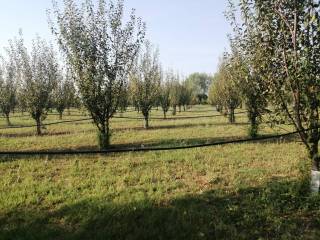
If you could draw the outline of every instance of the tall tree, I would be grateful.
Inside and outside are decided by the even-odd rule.
[[[72,69],[83,103],[90,113],[93,120],[99,131],[99,144],[101,149],[106,149],[110,144],[110,130],[109,121],[117,110],[127,80],[127,76],[137,55],[145,35],[145,24],[141,23],[141,19],[137,19],[133,9],[126,24],[123,20],[124,14],[124,5],[123,0],[111,1],[108,6],[105,0],[99,0],[96,8],[91,0],[86,0],[80,8],[77,4],[75,0],[64,0],[64,9],[60,10],[56,2],[54,2],[54,7],[55,25],[51,20],[52,31],[55,35]]]
[[[57,81],[58,69],[58,65],[56,55],[51,46],[48,45],[45,40],[43,40],[38,37],[33,41],[32,49],[30,53],[28,51],[23,42],[22,35],[20,38],[13,41],[10,48],[15,54],[16,64],[21,84],[21,91],[20,96],[25,104],[27,110],[36,123],[37,129],[37,134],[41,136],[41,127],[42,121],[46,119],[48,110],[49,109],[50,99],[52,98],[53,90]]]
[[[154,106],[159,95],[159,89],[161,81],[161,67],[159,61],[159,55],[158,50],[153,50],[152,46],[147,42],[144,48],[139,57],[136,65],[130,77],[132,84],[132,91],[136,98],[137,103],[144,117],[144,127],[147,128],[149,127],[149,114],[152,107]]]
[[[252,15],[250,22],[244,24],[248,27],[254,20],[256,23],[261,36],[257,43],[266,50],[264,56],[265,60],[261,66],[265,72],[263,76],[266,83],[269,87],[269,92],[272,103],[275,107],[275,111],[286,116],[299,132],[300,137],[309,153],[309,156],[312,162],[312,182],[311,180],[312,191],[319,192],[320,182],[320,159],[318,145],[320,137],[319,128],[319,109],[320,70],[319,66],[320,62],[320,18],[319,14],[320,8],[318,1],[310,0],[281,1],[275,0],[265,1],[261,0],[242,0],[240,5],[242,13]]]
[[[254,16],[248,12],[248,9],[243,11],[242,16],[243,22],[247,24],[237,22],[236,13],[236,8],[232,1],[229,1],[230,5],[226,15],[233,28],[233,34],[229,37],[230,41],[231,49],[229,64],[230,64],[230,73],[233,80],[239,90],[243,102],[248,112],[248,118],[250,123],[250,127],[248,132],[251,137],[257,137],[258,133],[259,125],[262,119],[262,114],[266,112],[268,96],[268,87],[265,83],[262,77],[265,73],[263,68],[260,67],[263,65],[265,49],[258,44],[261,37],[256,20],[251,18]]]

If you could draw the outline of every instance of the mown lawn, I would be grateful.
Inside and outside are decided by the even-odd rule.
[[[320,239],[320,198],[316,196],[309,196],[306,176],[308,172],[307,155],[302,144],[295,138],[185,150],[88,156],[13,157],[2,157],[0,165],[0,239]],[[113,135],[112,142],[114,147],[135,146],[176,146],[235,139],[246,137],[247,131],[246,117],[243,113],[237,117],[237,124],[230,125],[223,116],[211,118],[157,121],[150,121],[151,129],[143,130],[141,121],[121,119],[112,120]],[[48,126],[43,137],[34,136],[35,129],[18,129],[0,130],[0,150],[77,150],[96,149],[96,129],[89,121],[76,123]],[[206,106],[198,106],[185,113],[178,113],[177,117],[186,116],[215,115],[218,113]],[[16,125],[34,124],[28,117],[14,117],[11,122]],[[264,124],[260,134],[271,134],[284,132],[279,128],[272,129]],[[64,120],[86,118],[83,116],[69,116],[65,114]],[[46,122],[59,121],[57,115],[50,115]],[[151,117],[161,117],[161,112],[154,110]],[[122,115],[135,117],[140,115],[130,112]],[[5,126],[5,121],[1,118],[0,126]],[[281,126],[290,131],[289,127]]]

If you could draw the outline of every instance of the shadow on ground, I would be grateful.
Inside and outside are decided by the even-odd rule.
[[[232,123],[234,124],[226,123],[209,123],[195,124],[189,123],[187,124],[175,124],[169,125],[151,126],[147,129],[143,128],[142,126],[134,127],[117,127],[113,128],[114,133],[115,132],[120,131],[146,131],[159,130],[168,129],[166,130],[174,129],[203,127],[224,126],[246,126],[250,124],[246,123]],[[0,137],[11,138],[16,138],[36,136],[35,128],[29,128],[33,130],[23,133],[15,133],[17,132],[11,133],[0,133]],[[66,135],[77,134],[77,132],[66,131],[64,132],[50,132],[50,126],[48,126],[47,129],[48,131],[45,130],[41,136],[49,136]],[[93,133],[97,132],[96,128],[92,129],[80,131],[80,133]],[[76,122],[72,124],[76,125],[88,125],[88,124],[87,120],[86,122]],[[19,128],[11,128],[13,129],[7,128],[9,129],[2,129],[5,130],[16,130]],[[20,127],[17,125],[13,127]]]
[[[176,129],[204,127],[224,126],[247,126],[250,124],[248,123],[242,122],[230,124],[231,123],[224,123],[219,122],[215,123],[197,123],[191,124],[193,123],[181,124],[164,125],[156,126],[151,126],[147,129],[146,129],[141,126],[142,127],[115,128],[113,129],[116,131],[121,131],[138,130],[149,131],[153,130],[170,129]]]
[[[62,132],[44,132],[39,136],[34,132],[16,133],[0,133],[0,137],[7,138],[20,138],[33,137],[37,136],[36,137],[56,136],[60,136],[69,135],[72,133],[69,131],[64,131]]]
[[[19,207],[0,215],[0,223],[1,239],[140,239],[266,239],[320,239],[320,197],[307,197],[306,193],[301,190],[301,183],[282,180],[276,180],[262,187],[241,189],[237,192],[229,193],[225,190],[214,190],[195,195],[189,195],[179,198],[157,203],[147,198],[138,202],[133,202],[126,205],[118,205],[101,198],[89,198],[74,200],[73,204],[61,206],[53,210],[43,209],[35,207]]]

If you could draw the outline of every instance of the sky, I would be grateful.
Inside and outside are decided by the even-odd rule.
[[[195,72],[215,73],[219,59],[228,46],[227,34],[231,32],[231,29],[223,14],[227,6],[227,0],[125,0],[126,12],[132,8],[136,8],[136,15],[141,17],[147,23],[147,37],[154,45],[159,47],[161,61],[164,68],[171,68],[185,75]],[[48,27],[46,9],[52,8],[51,0],[1,0],[0,17],[0,52],[3,52],[2,48],[8,45],[8,40],[18,35],[19,29],[22,29],[25,40],[27,46],[36,35],[54,42],[53,38]]]

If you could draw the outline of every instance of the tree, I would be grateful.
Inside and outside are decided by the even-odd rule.
[[[268,103],[268,87],[261,76],[265,75],[262,67],[263,63],[265,50],[258,44],[261,37],[259,29],[256,22],[249,13],[245,10],[242,15],[243,22],[247,24],[238,23],[236,19],[236,6],[230,1],[229,11],[226,14],[227,18],[230,22],[233,29],[233,35],[229,36],[231,48],[229,66],[230,64],[229,70],[233,80],[240,92],[242,100],[243,101],[248,112],[248,118],[250,123],[249,134],[252,138],[257,137],[260,123],[262,118],[262,114],[265,113]]]
[[[64,73],[61,71],[58,75],[58,80],[54,90],[53,101],[54,105],[56,109],[59,114],[59,118],[62,119],[63,113],[67,108],[70,109],[70,107],[74,104],[75,98],[75,90],[73,85],[72,78],[69,72]]]
[[[81,104],[81,101],[79,97],[78,92],[75,86],[75,82],[73,77],[72,72],[69,67],[68,67],[65,73],[64,74],[65,79],[64,86],[66,93],[66,108],[68,111],[69,116],[71,114],[70,109],[73,108],[80,108]]]
[[[235,123],[235,109],[240,105],[241,101],[240,95],[236,85],[232,78],[232,68],[230,64],[230,59],[226,54],[222,60],[219,66],[218,72],[214,77],[210,91],[210,101],[220,107],[224,107],[228,111],[229,121],[231,123]]]
[[[4,115],[6,117],[7,125],[11,125],[10,120],[10,114],[15,108],[17,104],[17,69],[16,69],[14,60],[12,55],[13,54],[8,51],[9,55],[9,59],[2,59],[0,63],[0,109],[1,111]],[[1,60],[1,56],[0,55],[0,60]]]
[[[122,88],[122,92],[120,96],[119,107],[119,109],[121,113],[125,112],[129,104],[129,86],[125,86]]]
[[[180,88],[179,75],[173,73],[175,72],[172,71],[168,72],[168,79],[170,83],[170,102],[173,109],[172,111],[172,115],[176,115],[177,107],[179,105],[180,97]]]
[[[213,79],[213,77],[205,73],[194,73],[190,75],[189,76],[186,80],[186,87],[187,85],[188,89],[191,89],[195,97],[196,95],[198,102],[200,104],[207,100],[209,87],[210,86]]]
[[[305,146],[308,151],[312,164],[312,179],[311,184],[313,192],[319,192],[320,178],[320,159],[318,145],[320,135],[319,132],[319,102],[320,70],[319,66],[320,48],[320,28],[319,3],[313,0],[276,1],[278,0],[267,1],[259,0],[241,0],[241,11],[245,14],[250,14],[249,22],[244,24],[248,27],[255,21],[261,36],[257,43],[265,50],[263,63],[260,67],[266,72],[263,75],[264,83],[269,86],[269,92],[272,103],[275,107],[276,113],[286,116],[299,132],[300,137]]]
[[[18,74],[21,82],[21,89],[20,96],[32,118],[36,121],[37,130],[37,134],[41,136],[41,127],[42,121],[46,119],[50,102],[57,79],[58,69],[58,65],[56,55],[51,46],[48,45],[45,40],[43,40],[38,37],[33,41],[32,49],[30,53],[28,51],[23,42],[22,35],[20,39],[16,39],[10,46],[11,51],[15,53],[16,65],[18,70]]]
[[[149,128],[149,114],[152,107],[154,106],[159,94],[159,90],[161,79],[161,67],[159,61],[159,54],[158,50],[153,50],[152,46],[147,42],[144,50],[140,55],[138,59],[137,63],[130,77],[132,84],[132,93],[136,96],[136,100],[139,107],[144,117],[144,128]]]
[[[187,85],[185,81],[180,85],[180,92],[179,107],[179,111],[181,111],[181,108],[182,106],[185,112],[187,107],[191,102],[192,98],[192,89],[190,89]]]
[[[160,87],[159,96],[159,102],[163,112],[164,118],[165,120],[167,116],[166,115],[169,110],[170,106],[170,77],[166,75],[166,79],[165,81],[161,83]]]
[[[143,41],[145,34],[145,26],[140,19],[136,18],[134,11],[131,12],[128,22],[123,24],[124,10],[124,5],[123,0],[113,1],[107,6],[105,0],[99,0],[96,8],[90,0],[86,0],[80,8],[74,0],[65,0],[64,9],[60,10],[56,2],[53,7],[56,25],[50,20],[52,31],[57,38],[61,48],[64,52],[73,72],[83,103],[90,113],[93,120],[99,131],[98,137],[100,148],[105,150],[110,144],[110,132],[109,121],[116,112],[127,80],[127,76],[138,53],[140,46]]]
[[[220,97],[219,96],[220,92],[219,94],[220,89],[218,84],[213,80],[211,84],[209,90],[209,97],[208,95],[209,103],[213,106],[215,106],[216,110],[222,114],[224,105],[223,99]],[[216,76],[218,75],[214,76],[214,79],[215,79],[219,78]]]

